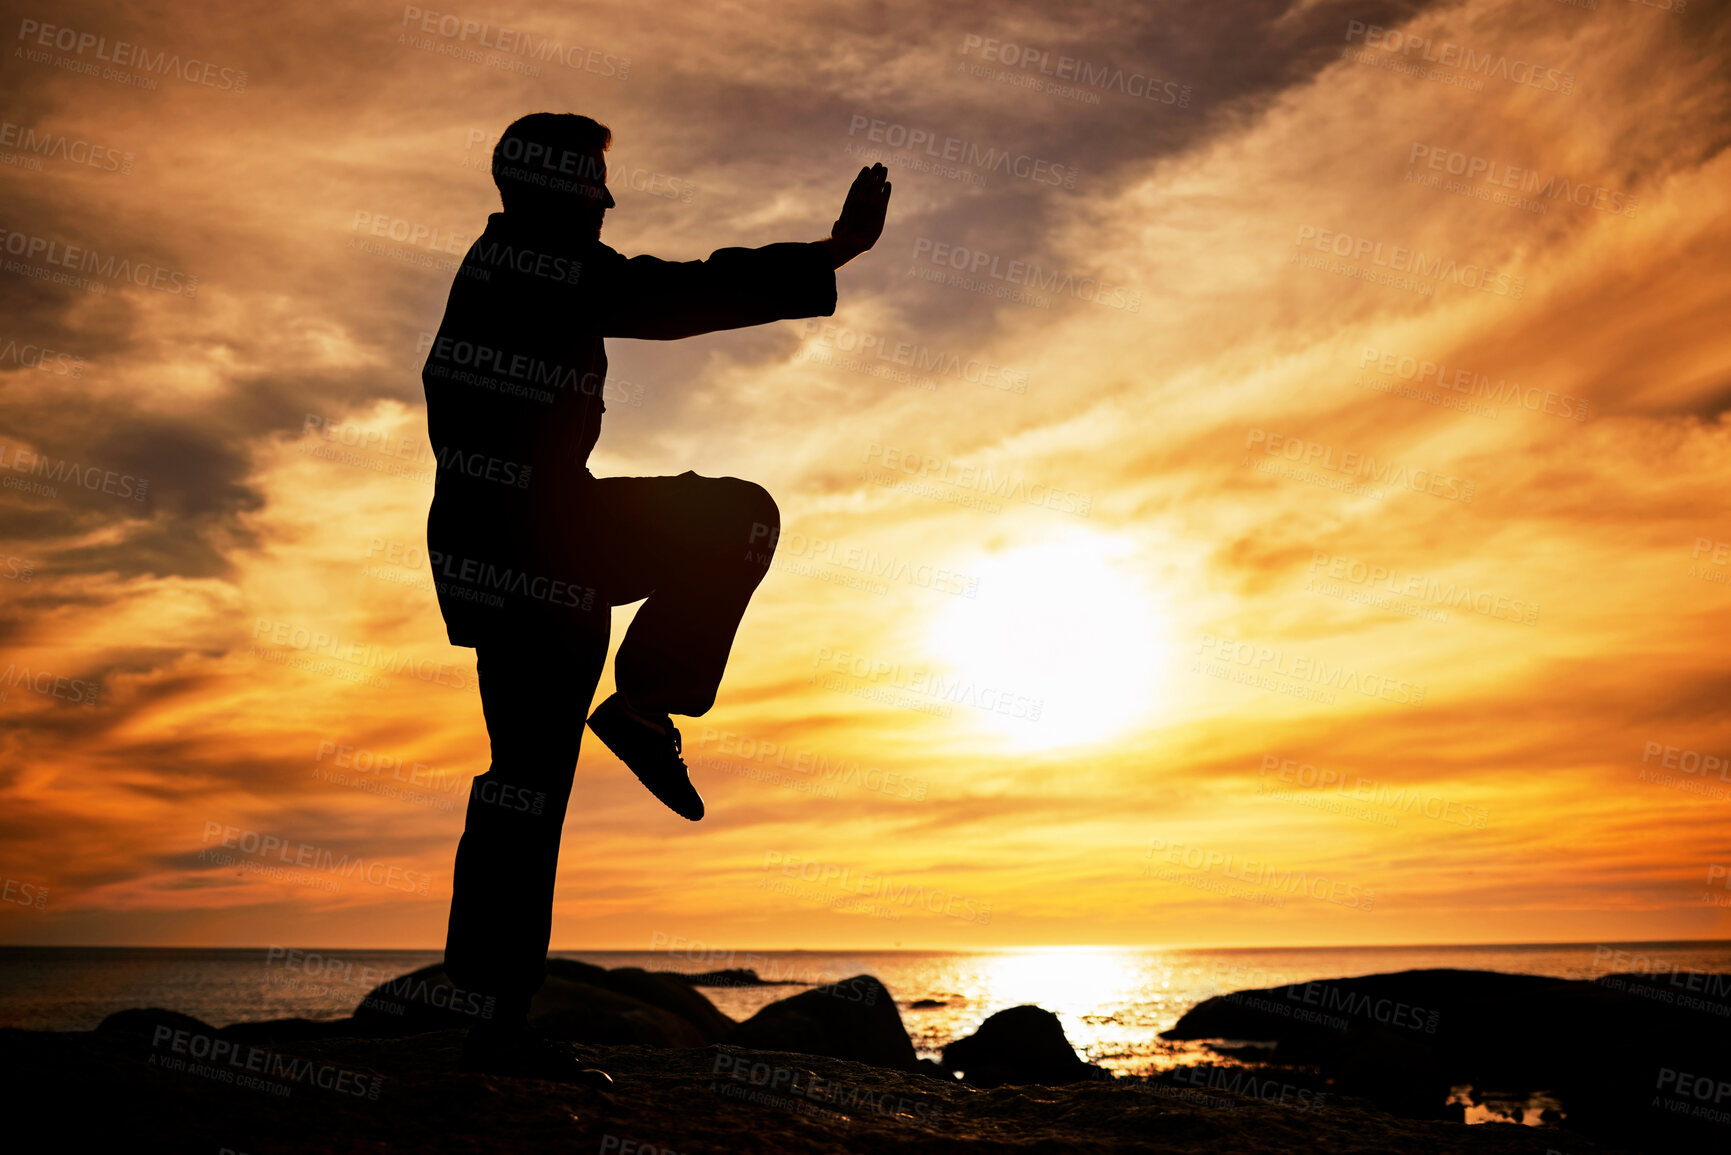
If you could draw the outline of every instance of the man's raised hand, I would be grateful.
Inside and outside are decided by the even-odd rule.
[[[840,214],[832,227],[831,236],[826,240],[838,268],[854,257],[872,248],[883,230],[888,202],[892,187],[887,178],[887,169],[881,163],[862,168],[852,183]]]

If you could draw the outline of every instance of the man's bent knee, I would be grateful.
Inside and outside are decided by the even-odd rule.
[[[696,694],[669,707],[669,713],[676,713],[689,717],[701,717],[709,711],[715,703],[716,691],[711,689],[707,694]]]
[[[755,483],[738,479],[721,479],[730,483],[726,500],[735,523],[745,525],[746,547],[766,556],[773,552],[779,539],[781,524],[778,506],[765,488]]]

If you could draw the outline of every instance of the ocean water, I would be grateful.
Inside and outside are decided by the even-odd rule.
[[[1179,950],[1116,947],[1007,949],[981,952],[925,951],[556,951],[552,954],[608,967],[631,966],[689,973],[743,966],[785,986],[698,988],[729,1016],[743,1020],[768,1003],[819,984],[869,972],[888,987],[920,1055],[935,1058],[947,1042],[970,1033],[992,1012],[1028,1002],[1057,1013],[1070,1040],[1088,1060],[1121,1072],[1139,1074],[1194,1062],[1210,1055],[1200,1044],[1161,1041],[1157,1035],[1204,998],[1237,990],[1421,968],[1478,969],[1584,979],[1622,972],[1731,972],[1731,941],[1419,947]],[[345,1017],[374,984],[440,959],[439,951],[140,948],[0,947],[0,1027],[88,1031],[114,1010],[146,1006],[169,1007],[217,1025],[290,1016],[324,1019]]]

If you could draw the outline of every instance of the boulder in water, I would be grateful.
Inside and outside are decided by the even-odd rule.
[[[657,972],[673,974],[680,980],[693,986],[740,987],[777,985],[800,985],[794,980],[763,980],[752,968],[731,968],[722,970],[689,974],[682,974],[674,972]]]
[[[647,971],[636,967],[623,967],[606,970],[595,966],[592,971],[601,971],[600,976],[584,980],[616,994],[631,997],[675,1015],[697,1029],[701,1042],[681,1045],[707,1045],[721,1041],[737,1024],[724,1014],[701,993],[672,973]],[[565,969],[566,960],[551,959],[547,962],[549,979],[572,977]]]
[[[662,1047],[701,1047],[720,1040],[735,1024],[697,991],[669,975],[629,967],[612,970],[573,960],[549,959],[546,980],[534,996],[529,1013],[529,1024],[556,1039],[599,1044],[638,1044]],[[478,994],[456,987],[439,963],[386,981],[367,995],[356,1009],[354,1020],[358,1034],[399,1036],[474,1026],[491,1018],[492,1006]]]
[[[442,963],[435,963],[386,981],[369,992],[355,1008],[353,1018],[359,1031],[366,1035],[393,1036],[417,1034],[438,1030],[465,1029],[491,1018],[492,1006],[477,993],[457,988],[445,971]]]
[[[95,1031],[105,1034],[153,1036],[159,1026],[211,1036],[216,1035],[216,1028],[192,1016],[168,1009],[152,1007],[127,1009],[110,1014],[99,1023]]]
[[[920,1071],[916,1055],[892,996],[879,980],[869,975],[859,975],[769,1004],[751,1018],[738,1025],[725,1041],[732,1045],[762,1050],[783,1051],[851,1060],[903,1071]]]
[[[943,1050],[944,1067],[962,1073],[965,1082],[982,1087],[1037,1084],[1056,1085],[1110,1077],[1110,1073],[1081,1059],[1071,1046],[1056,1015],[1034,1005],[1022,1005],[998,1012],[987,1018],[973,1035],[955,1041]]]

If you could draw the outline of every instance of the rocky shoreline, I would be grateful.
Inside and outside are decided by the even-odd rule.
[[[1436,969],[1313,982],[1229,994],[1206,1000],[1184,1015],[1164,1037],[1180,1040],[1251,1040],[1275,1043],[1268,1061],[1315,1070],[1334,1087],[1407,1117],[1459,1117],[1466,1104],[1447,1105],[1451,1097],[1519,1103],[1542,1095],[1558,1105],[1549,1111],[1570,1133],[1657,1151],[1731,1150],[1731,976],[1699,973],[1613,974],[1589,981],[1489,972]]]
[[[1731,1060],[1720,984],[1666,1000],[1659,980],[1587,983],[1484,972],[1420,971],[1234,993],[1202,1002],[1167,1035],[1211,1042],[1219,1061],[1146,1078],[1118,1077],[1077,1057],[1055,1015],[1030,1005],[1000,1012],[944,1050],[942,1064],[916,1058],[891,994],[869,974],[801,992],[734,1023],[680,975],[553,960],[531,1020],[617,1079],[605,1093],[534,1080],[456,1073],[464,1030],[489,1012],[484,1002],[454,987],[436,965],[396,978],[369,993],[351,1018],[328,1023],[296,1019],[214,1026],[163,1008],[119,1012],[92,1032],[0,1031],[0,1061],[19,1100],[63,1130],[55,1145],[74,1151],[113,1141],[130,1150],[272,1152],[572,1150],[623,1155],[690,1155],[701,1152],[1563,1152],[1574,1154],[1723,1150],[1731,1128],[1710,1115],[1665,1106],[1664,1099],[1710,1108]],[[1553,1091],[1565,1105],[1555,1126],[1463,1125],[1446,1098],[1464,1085],[1480,1093]]]

